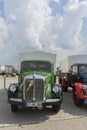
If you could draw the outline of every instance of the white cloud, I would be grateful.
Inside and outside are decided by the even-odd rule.
[[[50,0],[48,1],[53,1],[59,3],[61,1],[59,0]]]
[[[50,23],[45,25],[44,31],[43,31],[41,36],[41,40],[45,46],[46,46],[49,42],[49,47],[45,48],[49,50],[49,48],[50,47],[51,50],[55,52],[58,52],[58,58],[59,62],[60,62],[62,58],[68,55],[82,53],[86,53],[85,49],[86,45],[85,46],[82,40],[81,41],[82,37],[81,32],[84,22],[83,24],[83,17],[87,17],[87,0],[79,2],[79,0],[71,0],[65,5],[64,9],[65,13],[63,16],[59,15],[54,16],[56,17],[51,18]],[[85,37],[86,42],[87,40],[87,32]],[[47,30],[46,32],[46,28],[48,28]],[[44,38],[45,35],[45,40]]]
[[[84,52],[83,41],[83,36],[81,32],[83,27],[83,17],[87,17],[87,2],[86,0],[82,1],[76,0],[68,0],[67,4],[63,7],[65,12],[63,15],[59,14],[55,16],[51,16],[52,12],[52,10],[50,6],[49,7],[49,2],[53,0],[17,0],[5,0],[4,11],[5,18],[0,18],[0,33],[2,37],[0,39],[0,50],[3,46],[3,50],[7,53],[2,57],[2,59],[6,57],[7,60],[3,63],[9,62],[9,58],[10,60],[10,64],[12,60],[15,63],[19,62],[17,60],[18,53],[21,51],[27,51],[40,49],[40,51],[44,45],[44,50],[50,51],[59,52],[59,56],[61,52],[62,53],[62,57],[69,54],[74,53],[79,53]],[[60,0],[54,0],[58,4],[62,1]],[[84,37],[86,42],[87,40],[87,35]],[[0,60],[0,62],[3,61],[3,60]],[[6,44],[5,45],[5,46],[2,45]]]
[[[3,18],[1,16],[0,19],[0,51],[2,51],[3,47],[4,49],[5,43],[7,41],[8,37],[8,29],[6,24]]]
[[[5,26],[8,30],[8,38],[9,38],[5,43],[4,41],[5,45],[3,49],[3,50],[5,53],[0,61],[3,64],[10,64],[11,62],[15,64],[16,63],[18,62],[17,56],[20,51],[28,51],[38,49],[42,50],[42,45],[39,40],[40,34],[42,32],[44,25],[50,21],[50,18],[51,10],[48,4],[49,2],[49,0],[44,0],[46,1],[40,0],[36,0],[38,1],[32,0],[28,1],[30,0],[23,1],[19,0],[20,1],[15,0],[9,1],[11,0],[5,0],[4,10],[5,20],[4,27]],[[6,39],[5,36],[2,36],[4,40]],[[6,30],[4,29],[3,33],[6,33]],[[7,60],[3,61],[3,59],[4,58]],[[7,25],[5,25],[6,24],[7,22]]]
[[[72,0],[68,1],[66,8],[67,13],[69,11],[76,11],[78,9],[79,1],[80,0]]]
[[[12,2],[9,0],[7,0],[5,4],[5,10],[7,21],[9,24],[10,22],[9,27],[12,27],[13,25],[14,30],[10,30],[11,32],[14,36],[13,35],[14,40],[16,40],[15,42],[19,44],[22,44],[22,46],[39,48],[40,50],[41,46],[41,43],[39,41],[39,36],[41,32],[43,29],[44,24],[49,21],[51,10],[48,5],[48,1],[47,0],[43,1],[44,0],[40,0],[34,1],[36,0],[29,0],[31,1],[26,0],[26,3],[25,1],[21,2],[21,0],[17,3],[17,1],[16,0],[12,0]]]

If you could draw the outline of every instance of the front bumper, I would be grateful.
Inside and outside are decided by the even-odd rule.
[[[30,102],[22,101],[22,99],[18,98],[9,98],[8,102],[11,104],[17,105],[21,105],[25,107],[38,107],[42,106],[43,107],[44,106],[57,105],[61,103],[61,99],[48,99],[44,101],[40,102]]]

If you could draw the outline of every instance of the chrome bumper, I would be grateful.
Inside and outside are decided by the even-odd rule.
[[[21,105],[27,107],[34,107],[32,106],[38,107],[40,105],[44,106],[55,105],[61,103],[61,99],[48,99],[44,101],[40,102],[34,102],[30,103],[22,100],[23,99],[17,98],[9,98],[8,102],[11,104],[17,105]]]

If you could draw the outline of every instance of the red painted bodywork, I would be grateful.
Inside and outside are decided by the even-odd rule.
[[[59,78],[60,80],[58,81],[62,84],[61,85],[63,88],[66,87],[68,88],[69,86],[70,74],[71,73],[60,73]],[[63,78],[66,77],[66,79]]]
[[[64,87],[68,87],[68,80],[62,79],[61,86]]]
[[[83,84],[79,82],[76,82],[74,85],[75,89],[75,93],[78,99],[80,99],[87,100],[87,90],[83,90]]]

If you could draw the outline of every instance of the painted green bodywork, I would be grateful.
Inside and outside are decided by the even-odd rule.
[[[54,73],[54,68],[53,64],[50,63],[51,67],[51,72],[39,71],[20,71],[19,81],[21,84],[19,90],[19,92],[18,97],[23,99],[23,81],[25,76],[36,74],[41,76],[45,77],[46,86],[46,90],[45,99],[43,100],[50,99],[51,99],[51,90],[52,92],[51,88],[52,90],[52,86],[54,83],[54,75],[53,71]],[[47,61],[43,61],[41,62],[45,62]],[[24,62],[25,61],[21,62],[24,63]],[[35,60],[34,59],[34,61],[35,61]],[[36,60],[36,62],[37,62],[37,61]]]

